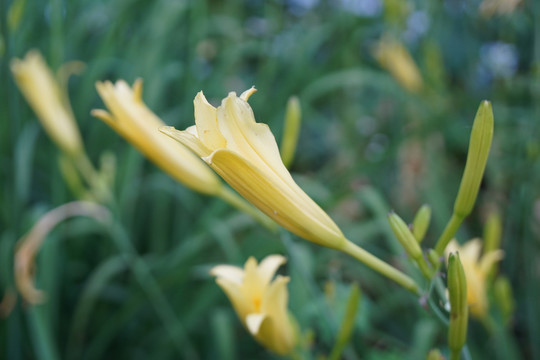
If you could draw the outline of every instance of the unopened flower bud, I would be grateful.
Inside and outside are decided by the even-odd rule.
[[[488,101],[483,101],[479,106],[472,128],[467,158],[466,165],[456,200],[454,206],[454,214],[462,218],[469,215],[475,203],[487,161],[491,145],[493,134],[493,115],[491,103]]]
[[[450,254],[448,261],[448,286],[450,305],[450,317],[448,342],[450,350],[455,353],[460,351],[466,341],[468,321],[467,285],[465,273],[459,257],[459,253],[454,254]]]
[[[295,153],[298,140],[301,120],[301,109],[298,97],[294,96],[289,98],[285,112],[284,124],[284,128],[280,151],[282,160],[285,166],[289,168],[294,158]]]
[[[418,211],[415,216],[413,223],[412,231],[414,236],[419,244],[423,240],[427,231],[428,227],[430,223],[431,215],[431,207],[426,204],[424,204]]]

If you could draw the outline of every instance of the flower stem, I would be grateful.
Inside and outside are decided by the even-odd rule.
[[[393,267],[350,241],[346,240],[344,246],[339,249],[363,263],[372,269],[387,277],[416,295],[420,295],[420,289],[414,280],[402,272]]]
[[[435,247],[435,251],[442,256],[446,247],[450,241],[455,235],[465,217],[459,216],[454,213],[445,228]]]
[[[274,233],[277,229],[277,224],[264,214],[255,208],[246,201],[236,193],[227,187],[223,186],[221,191],[218,193],[216,195],[229,204],[239,210],[249,215],[266,228]]]

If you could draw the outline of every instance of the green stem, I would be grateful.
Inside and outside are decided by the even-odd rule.
[[[415,260],[420,270],[424,276],[427,280],[431,280],[433,276],[433,272],[429,267],[426,261],[423,257],[421,257]]]
[[[86,182],[91,188],[91,192],[98,198],[98,201],[103,202],[101,201],[107,202],[111,201],[113,197],[107,185],[103,180],[103,179],[93,165],[84,151],[71,157],[74,164]]]
[[[446,247],[451,240],[455,235],[465,217],[459,216],[454,213],[451,218],[438,241],[435,247],[435,251],[442,256]]]
[[[277,224],[272,220],[251,205],[236,193],[227,187],[223,186],[221,191],[218,193],[216,195],[229,204],[239,210],[249,215],[266,228],[272,232],[276,232],[277,228]]]
[[[411,292],[416,295],[420,295],[420,289],[414,280],[405,274],[361,248],[347,239],[344,246],[338,249],[363,263],[372,269],[387,277]]]

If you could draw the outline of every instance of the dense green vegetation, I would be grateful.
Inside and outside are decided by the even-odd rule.
[[[490,292],[491,326],[470,318],[467,342],[472,359],[540,359],[540,241],[540,3],[525,0],[510,14],[481,15],[478,1],[340,1],[312,0],[228,1],[54,0],[48,1],[0,0],[0,205],[0,296],[5,296],[0,315],[0,358],[10,359],[173,359],[269,359],[277,357],[258,345],[243,328],[229,302],[208,272],[215,264],[243,265],[250,255],[260,260],[272,252],[284,255],[289,261],[278,273],[290,276],[289,306],[310,345],[302,356],[313,359],[331,354],[353,284],[358,284],[361,296],[350,339],[342,354],[343,359],[422,359],[434,347],[448,355],[447,328],[409,292],[344,254],[309,243],[283,230],[275,234],[221,200],[193,192],[164,174],[106,125],[89,114],[92,109],[105,108],[95,89],[95,81],[144,78],[143,101],[168,124],[183,129],[193,124],[193,98],[201,89],[214,106],[231,90],[240,93],[253,85],[259,91],[249,99],[257,120],[268,124],[280,143],[287,100],[298,95],[302,109],[302,122],[295,160],[289,169],[300,186],[332,217],[349,239],[424,283],[392,233],[385,216],[392,209],[410,223],[421,204],[428,203],[434,212],[423,248],[433,247],[450,217],[465,162],[471,126],[480,101],[487,99],[493,103],[496,133],[476,206],[456,235],[460,243],[482,235],[487,216],[497,210],[502,218],[504,256],[497,271],[510,279],[516,309],[505,327],[494,294]],[[89,158],[98,169],[105,153],[114,157],[111,211],[115,224],[107,227],[89,218],[68,219],[52,231],[36,257],[35,285],[47,294],[46,302],[32,307],[18,296],[13,307],[6,305],[16,292],[13,269],[16,242],[47,212],[76,198],[59,168],[59,152],[14,84],[9,63],[14,57],[21,58],[31,49],[38,49],[54,70],[74,59],[86,63],[85,71],[69,80],[69,97]],[[375,51],[382,36],[392,36],[404,43],[420,70],[424,85],[418,91],[407,90],[380,64]]]

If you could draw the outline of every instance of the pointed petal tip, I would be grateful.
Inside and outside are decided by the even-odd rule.
[[[245,320],[246,322],[246,326],[251,334],[253,335],[257,335],[263,322],[267,315],[263,314],[253,313],[255,314],[249,314],[247,315]]]

